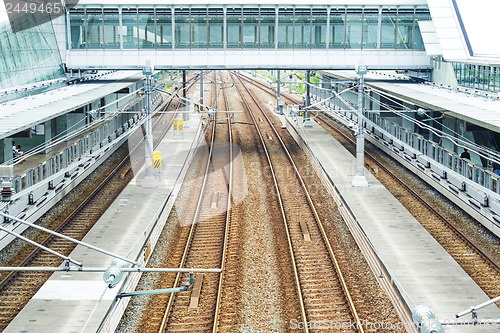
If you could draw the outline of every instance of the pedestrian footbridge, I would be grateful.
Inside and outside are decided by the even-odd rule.
[[[238,68],[265,69],[349,69],[361,63],[373,69],[426,69],[431,67],[431,61],[425,51],[419,26],[419,21],[429,21],[430,14],[425,0],[400,1],[392,0],[378,1],[364,0],[365,4],[347,5],[338,1],[316,1],[290,5],[280,1],[263,1],[258,5],[247,3],[232,4],[225,1],[217,1],[209,5],[196,3],[182,3],[175,1],[146,0],[139,3],[126,0],[120,5],[110,0],[83,0],[68,12],[66,23],[66,38],[67,50],[63,57],[68,69],[131,69],[142,68],[148,60],[156,69],[234,69]]]

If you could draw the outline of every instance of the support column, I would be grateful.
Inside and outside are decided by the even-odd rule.
[[[356,139],[356,150],[357,172],[351,184],[355,187],[367,187],[368,185],[367,181],[364,174],[364,146],[363,123],[364,99],[363,93],[364,87],[364,75],[362,71],[358,71],[359,76],[360,74],[358,89],[358,131]]]
[[[145,174],[144,179],[142,185],[144,187],[157,187],[157,182],[153,173],[153,145],[152,122],[151,97],[152,83],[151,76],[152,72],[151,68],[147,62],[146,66],[143,70],[143,75],[145,75],[145,83],[144,88],[145,92],[146,112],[146,134],[144,139],[145,141]]]
[[[185,100],[186,97],[186,71],[184,70],[182,70],[182,95]],[[183,104],[183,106],[186,106],[186,103],[184,99]]]
[[[310,100],[310,72],[308,69],[305,74],[306,94],[305,104],[304,117],[304,127],[312,127],[312,125],[310,122],[310,112],[308,108],[311,105]]]
[[[50,144],[52,137],[52,123],[49,119],[49,121],[44,122],[44,142],[48,145]],[[44,152],[46,154],[50,153],[52,150],[52,148],[46,148]]]
[[[203,111],[204,98],[204,84],[203,82],[204,78],[203,71],[200,71],[200,104],[199,111]]]
[[[2,143],[1,147],[0,156],[0,163],[4,163],[5,161],[10,160],[13,158],[13,148],[12,150],[13,143],[13,139],[11,138],[5,138],[1,140],[0,141]]]
[[[280,110],[280,70],[277,70],[277,91],[277,112],[281,114],[282,114],[282,110]]]

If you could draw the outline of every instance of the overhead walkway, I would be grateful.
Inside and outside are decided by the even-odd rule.
[[[204,5],[187,3],[168,5],[156,0],[143,1],[139,6],[127,4],[117,5],[115,1],[104,0],[99,2],[84,0],[69,11],[67,36],[68,48],[63,57],[68,69],[135,69],[144,67],[148,60],[155,69],[242,69],[246,68],[275,69],[352,69],[356,65],[363,63],[373,69],[431,69],[431,62],[425,51],[418,23],[431,19],[425,0],[399,1],[385,1],[364,5],[333,5],[324,1],[309,2],[293,5],[264,1],[261,5],[222,2],[218,4]]]

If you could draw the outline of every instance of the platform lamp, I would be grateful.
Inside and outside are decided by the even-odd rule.
[[[364,88],[364,75],[367,74],[367,66],[357,65],[356,68],[356,72],[359,76],[358,95],[358,127],[356,139],[356,149],[357,171],[355,176],[352,182],[352,186],[357,187],[367,187],[368,183],[364,174],[364,145],[363,124],[364,102],[363,90]]]

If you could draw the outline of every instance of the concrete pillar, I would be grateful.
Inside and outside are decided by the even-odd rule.
[[[277,70],[277,108],[278,112],[280,111],[280,107],[279,103],[280,99],[280,70]]]
[[[44,141],[46,144],[46,145],[50,144],[50,142],[52,138],[52,125],[50,120],[45,122],[44,123]],[[45,154],[46,154],[52,151],[52,148],[48,148],[44,150]]]
[[[204,101],[204,87],[203,82],[204,78],[203,71],[200,71],[200,104],[201,104],[203,105]],[[199,110],[202,111],[203,111],[203,106],[200,106]]]
[[[0,141],[1,143],[0,148],[1,146],[0,155],[0,163],[4,163],[4,162],[13,158],[12,148],[13,144],[13,139],[11,138],[5,138],[1,140]]]

